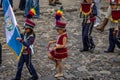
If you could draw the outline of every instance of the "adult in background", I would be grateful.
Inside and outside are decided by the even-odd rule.
[[[0,42],[0,67],[2,63],[2,44]]]
[[[103,32],[104,30],[104,29],[109,22],[109,26],[108,24],[109,28],[109,46],[107,50],[103,52],[108,53],[113,53],[116,45],[117,45],[118,48],[120,48],[120,43],[117,39],[116,32],[118,35],[117,31],[118,33],[118,28],[120,24],[120,22],[115,22],[119,20],[115,19],[113,19],[115,18],[111,16],[114,16],[119,18],[119,15],[117,15],[114,13],[112,12],[119,10],[118,1],[116,0],[110,0],[110,4],[107,11],[106,15],[103,21],[102,20],[103,23],[98,27],[95,28],[98,30],[99,30]]]
[[[0,8],[2,8],[2,4],[3,0],[1,0],[0,3]]]
[[[35,18],[39,18],[40,16],[40,7],[39,2],[41,1],[37,0],[34,0],[34,7],[36,11],[36,15]]]
[[[10,3],[13,8],[13,0],[9,0]],[[0,7],[1,9],[2,7],[3,0],[1,0]]]
[[[49,0],[49,5],[53,6],[57,6],[55,5],[57,4],[61,5],[62,3],[58,0]]]
[[[20,10],[24,10],[25,8],[26,0],[20,0],[19,8]]]
[[[10,3],[13,8],[13,0],[9,0]]]
[[[36,12],[36,14],[35,18],[39,18],[40,16],[40,11],[39,4],[39,0],[26,0],[25,10],[24,15],[24,17],[26,17],[31,8],[34,7]]]
[[[103,0],[94,0],[95,4],[96,4],[97,12],[97,16],[98,16],[101,17],[101,9],[100,11],[101,7],[101,1]],[[100,25],[100,19],[97,17],[96,19],[96,23],[95,21],[94,27],[96,27]]]

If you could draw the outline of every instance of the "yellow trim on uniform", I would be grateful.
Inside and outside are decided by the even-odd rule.
[[[116,20],[113,19],[111,15],[110,18],[110,20],[115,23],[119,23],[120,21],[120,19]]]
[[[24,49],[24,45],[22,48],[21,53],[20,51],[20,56],[17,56],[14,50],[7,44],[5,44],[6,49],[7,47],[12,53],[13,51],[13,53],[15,56],[17,60],[19,60],[21,56]]]
[[[87,15],[89,15],[92,11],[91,7],[89,12],[86,12],[82,11],[82,8],[80,8],[80,12],[82,12],[82,14]]]

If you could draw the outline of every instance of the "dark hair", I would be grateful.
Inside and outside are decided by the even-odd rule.
[[[83,1],[83,3],[86,3],[88,1],[84,0]]]
[[[68,31],[66,30],[65,28],[64,32]]]
[[[88,2],[85,0],[82,1],[86,3]],[[92,0],[93,3],[96,1]]]
[[[36,37],[35,33],[33,32],[35,31],[29,28],[30,30],[30,32],[26,34],[28,35],[25,37],[29,37],[32,33],[34,37]],[[25,35],[25,32],[24,33]]]

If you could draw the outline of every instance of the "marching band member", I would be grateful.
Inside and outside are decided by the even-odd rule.
[[[95,45],[93,39],[91,35],[95,20],[96,20],[97,12],[97,10],[94,2],[92,1],[94,0],[83,0],[85,1],[81,4],[80,13],[80,18],[83,18],[82,27],[82,34],[83,48],[84,49],[80,50],[82,52],[92,50],[93,51],[95,47]]]
[[[52,41],[50,41],[49,44],[54,44],[55,42],[56,46],[52,49],[54,50],[51,50],[49,54],[48,55],[48,56],[51,60],[55,62],[55,67],[52,69],[54,69],[58,68],[59,72],[55,75],[55,77],[59,77],[63,76],[63,66],[62,61],[63,59],[68,57],[68,54],[67,47],[66,47],[68,35],[67,34],[66,30],[65,26],[66,28],[66,23],[59,21],[57,22],[56,23],[56,27],[55,28],[59,35],[57,39],[58,40]]]
[[[103,22],[100,26],[101,27],[96,27],[97,30],[104,31],[104,29],[108,22],[109,22],[109,28],[110,26],[109,31],[109,46],[107,50],[103,52],[107,53],[114,52],[115,46],[116,44],[120,49],[120,41],[119,43],[116,37],[116,36],[118,33],[118,28],[120,24],[120,12],[118,4],[120,2],[117,0],[110,0],[110,5],[106,14],[105,18]]]

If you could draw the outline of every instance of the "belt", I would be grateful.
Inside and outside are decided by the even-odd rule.
[[[24,54],[28,54],[26,49],[24,49],[22,53]]]

